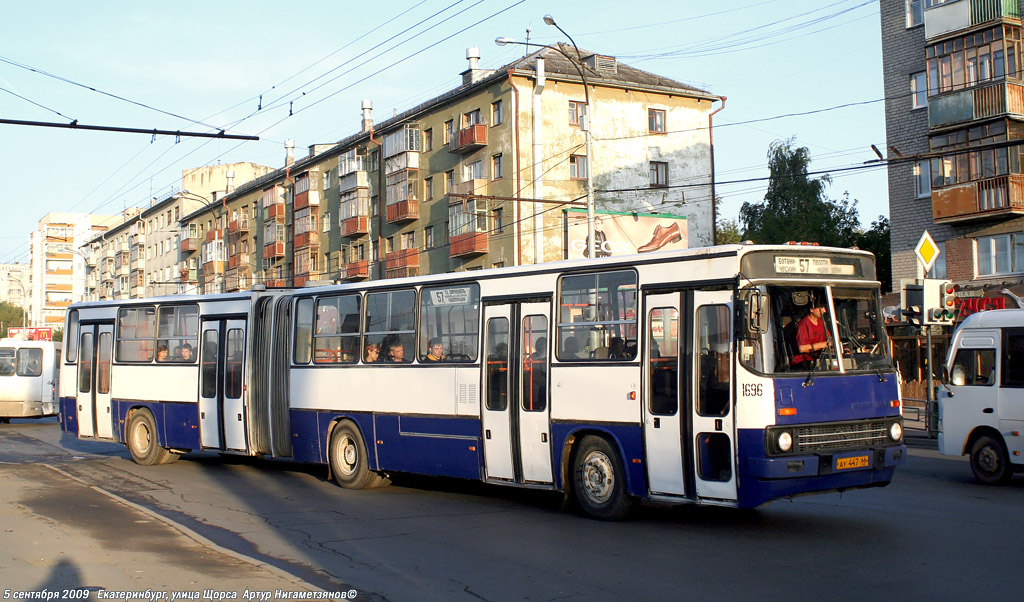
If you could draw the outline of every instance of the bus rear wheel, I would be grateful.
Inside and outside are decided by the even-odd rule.
[[[346,421],[342,421],[336,425],[332,432],[330,440],[329,457],[330,466],[333,478],[340,487],[351,489],[360,489],[376,487],[389,483],[386,479],[369,470],[367,462],[367,452],[363,438],[353,423]]]
[[[977,439],[971,449],[970,460],[971,467],[976,479],[984,484],[1001,484],[1007,482],[1012,476],[1012,470],[1006,448],[998,438],[987,435],[983,435]]]
[[[134,461],[141,465],[154,465],[166,463],[172,461],[170,452],[158,444],[156,423],[152,413],[146,409],[141,409],[133,412],[129,420],[126,435],[126,444]]]
[[[620,457],[605,438],[590,435],[583,438],[575,451],[573,463],[573,490],[575,499],[585,513],[600,520],[618,520],[624,517],[630,509],[633,501],[626,489],[625,473]]]

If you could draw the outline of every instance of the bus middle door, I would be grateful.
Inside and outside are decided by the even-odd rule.
[[[113,421],[111,403],[111,372],[113,344],[113,324],[107,323],[81,325],[80,344],[81,355],[78,367],[78,388],[77,401],[79,436],[113,439]]]
[[[242,451],[246,449],[246,426],[243,392],[245,337],[245,319],[215,319],[202,321],[199,357],[200,365],[200,385],[199,400],[201,445],[205,448]]]

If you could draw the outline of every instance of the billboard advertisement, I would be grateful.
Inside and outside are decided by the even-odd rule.
[[[52,327],[9,327],[7,333],[7,337],[27,340],[48,341],[52,340]]]
[[[665,214],[653,214],[617,212],[596,212],[594,224],[596,253],[597,258],[667,250],[679,250],[688,248],[687,220],[684,216]],[[586,210],[570,209],[565,211],[565,257],[569,260],[588,257]]]

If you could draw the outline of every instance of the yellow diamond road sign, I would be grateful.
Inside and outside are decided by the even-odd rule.
[[[924,269],[926,273],[931,270],[941,251],[926,229],[923,234],[915,249],[915,253],[924,265]]]

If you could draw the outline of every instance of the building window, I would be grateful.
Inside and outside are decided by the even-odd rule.
[[[492,232],[497,233],[503,232],[504,223],[503,216],[503,208],[496,208],[492,210]]]
[[[925,274],[925,278],[938,279],[944,279],[947,277],[946,270],[946,247],[945,242],[939,242],[935,244],[938,248],[939,254],[930,270]]]
[[[970,87],[992,80],[1004,79],[1009,71],[1010,77],[1019,78],[1017,70],[1021,60],[1020,28],[1001,25],[997,27],[971,33],[963,37],[952,39],[926,46],[928,92],[929,96]]]
[[[581,126],[583,119],[584,107],[586,106],[586,102],[576,101],[569,101],[568,106],[569,124],[575,126]]]
[[[433,199],[433,181],[432,177],[428,177],[424,179],[425,185],[425,193],[424,198],[429,201]]]
[[[402,249],[416,249],[415,236],[415,231],[412,231],[401,234],[401,239]]]
[[[915,27],[923,23],[923,0],[906,0],[906,18],[907,28]]]
[[[481,112],[479,108],[474,110],[463,114],[462,127],[470,127],[481,123]]]
[[[502,155],[500,153],[492,156],[492,178],[496,180],[503,178],[503,172]]]
[[[455,184],[454,177],[454,170],[450,170],[445,173],[445,193],[449,194],[453,193]]]
[[[659,109],[649,109],[648,112],[649,128],[649,132],[654,133],[666,133],[666,111]]]
[[[501,124],[503,121],[503,104],[501,100],[497,100],[491,104],[491,125],[494,126]]]
[[[321,221],[321,228],[322,232],[329,232],[331,224],[330,221],[330,213],[328,212],[322,216]]]
[[[394,237],[387,237],[386,242],[385,253],[392,253],[394,250]]]
[[[466,166],[465,176],[466,174],[466,180],[474,180],[482,178],[482,161],[475,161]]]
[[[921,198],[930,197],[931,192],[930,165],[929,161],[925,160],[916,163],[913,168],[915,183],[915,194],[917,198]]]
[[[322,190],[328,190],[331,186],[331,170],[329,169],[323,172],[322,181]]]
[[[912,109],[915,109],[927,107],[927,80],[925,72],[921,72],[910,75],[910,81],[912,104]]]
[[[992,236],[980,237],[976,240],[977,262],[977,271],[979,276],[986,276],[1024,272],[1024,232],[1017,232]]]
[[[430,249],[434,247],[434,230],[433,226],[428,226],[424,228],[425,249]]]
[[[424,150],[428,151],[433,149],[433,133],[432,128],[424,130]]]
[[[650,161],[650,187],[668,187],[668,163],[666,162]]]
[[[587,157],[583,155],[570,155],[570,178],[575,180],[587,178]]]
[[[449,120],[444,123],[444,129],[443,144],[449,144],[454,134],[454,120]]]

